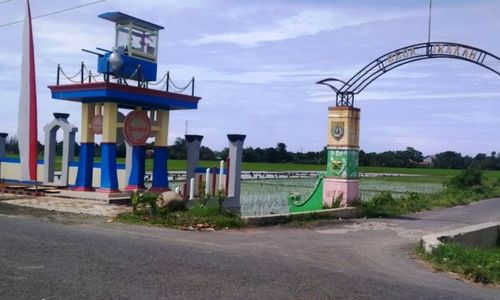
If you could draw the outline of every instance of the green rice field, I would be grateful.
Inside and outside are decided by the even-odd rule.
[[[241,190],[241,203],[242,215],[246,216],[253,215],[279,214],[288,212],[288,195],[292,193],[299,193],[302,199],[307,199],[314,188],[317,180],[313,178],[302,179],[294,178],[289,179],[275,179],[243,180]],[[367,201],[377,194],[383,191],[390,191],[396,198],[401,195],[407,192],[415,192],[428,194],[437,192],[444,188],[442,183],[411,182],[384,181],[380,179],[366,178],[360,179],[360,192],[362,201]]]
[[[414,182],[442,183],[447,181],[452,177],[458,174],[461,170],[425,168],[403,168],[381,167],[366,167],[360,166],[360,173],[377,173],[400,174],[420,175],[411,177],[401,176],[384,176],[372,178],[373,180]],[[311,164],[275,163],[264,163],[242,162],[242,171],[326,171],[325,165]],[[186,160],[179,160],[169,159],[168,164],[169,170],[174,171],[184,171],[186,168]],[[487,180],[500,178],[500,171],[484,171]],[[198,166],[206,168],[220,165],[218,161],[200,161]],[[153,160],[149,158],[146,161],[146,171],[152,171]],[[56,170],[60,170],[61,162],[62,157],[56,157]],[[125,163],[125,158],[118,158],[117,163]],[[6,155],[11,158],[18,158],[18,155]],[[96,157],[94,162],[99,162],[100,158]],[[78,161],[78,157],[75,157],[75,161]],[[40,155],[39,159],[44,159]]]
[[[377,194],[383,191],[391,192],[396,198],[406,192],[415,192],[427,194],[437,192],[443,188],[443,184],[460,172],[460,170],[421,168],[360,167],[360,173],[382,173],[387,175],[374,177],[363,177],[360,181],[360,192],[362,201],[367,201]],[[288,212],[287,198],[290,193],[299,193],[302,199],[308,198],[315,186],[316,178],[281,178],[275,179],[243,180],[241,192],[242,215],[258,215],[284,213]],[[325,166],[321,165],[281,163],[254,163],[244,162],[242,166],[243,171],[269,171],[273,172],[300,171],[325,171]],[[169,170],[174,171],[183,171],[186,167],[186,160],[168,160]],[[491,182],[500,178],[500,171],[484,171],[486,182]],[[199,166],[204,168],[218,166],[218,161],[200,161]],[[146,171],[152,171],[153,159],[146,159]],[[171,182],[171,189],[184,184],[180,182]],[[60,164],[61,157],[57,157],[55,165]],[[117,163],[123,163],[125,159],[119,158]],[[100,161],[96,157],[96,162]]]

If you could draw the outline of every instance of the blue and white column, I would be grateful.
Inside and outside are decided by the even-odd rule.
[[[161,192],[169,190],[168,171],[168,166],[167,168],[168,160],[168,139],[169,117],[169,111],[165,110],[158,110],[157,113],[157,122],[156,120],[157,130],[155,136],[155,140],[153,162],[153,169],[152,190]]]
[[[95,114],[95,104],[82,103],[82,120],[80,152],[79,157],[78,170],[75,184],[73,190],[80,191],[92,191],[93,189],[92,185],[94,157],[94,135],[90,127],[93,118]]]
[[[118,192],[118,181],[117,177],[116,152],[117,147],[116,143],[117,125],[117,116],[118,108],[116,103],[111,103],[107,102],[103,104],[103,130],[101,146],[101,175],[99,192],[111,193],[112,192]]]
[[[140,190],[145,188],[144,184],[145,170],[145,150],[146,152],[145,146],[132,146],[131,160],[131,164],[130,173],[128,177],[128,181],[127,190]]]

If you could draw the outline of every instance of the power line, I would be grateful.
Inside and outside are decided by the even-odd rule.
[[[98,0],[96,1],[95,1],[76,6],[51,12],[33,17],[32,16],[32,20],[48,16],[50,16],[61,13],[77,9],[103,2],[107,0]],[[19,21],[15,21],[3,24],[0,25],[0,28],[4,27],[23,22],[25,20],[17,20]],[[0,2],[0,4],[5,2],[8,1],[13,1],[11,0],[5,0],[4,2]]]
[[[430,43],[431,33],[431,21],[432,13],[431,15],[432,9],[432,0],[430,0],[429,3],[429,12],[428,29],[428,43]]]
[[[0,4],[3,4],[11,1],[13,0],[2,0],[4,1],[0,1]]]

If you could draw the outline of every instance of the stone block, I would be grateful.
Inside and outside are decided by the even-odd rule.
[[[359,180],[348,179],[344,179],[325,177],[323,180],[323,203],[325,207],[330,208],[334,207],[334,203],[340,199],[340,207],[350,206],[359,199]]]

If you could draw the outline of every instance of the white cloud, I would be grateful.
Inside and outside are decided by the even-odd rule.
[[[222,68],[212,68],[189,65],[177,65],[160,65],[159,70],[171,70],[171,74],[174,78],[190,78],[194,73],[199,80],[208,81],[214,81],[238,83],[266,84],[280,82],[302,82],[313,85],[316,80],[331,76],[333,74],[346,74],[354,72],[354,69],[320,70],[322,69],[305,69],[301,66],[287,65],[276,65],[254,66],[246,69],[229,71]]]
[[[430,117],[440,121],[447,120],[445,121],[451,122],[455,124],[464,124],[487,125],[500,125],[500,116],[483,111],[467,111],[461,112],[439,113],[433,113]]]
[[[196,40],[184,42],[190,45],[201,45],[221,42],[224,43],[233,43],[241,46],[248,47],[256,46],[262,43],[280,41],[305,36],[315,35],[321,32],[337,30],[343,27],[359,25],[377,21],[408,17],[412,13],[407,11],[405,12],[387,14],[383,13],[375,14],[371,13],[363,16],[359,14],[355,16],[354,12],[350,12],[333,9],[304,9],[298,13],[287,18],[276,21],[273,25],[264,27],[249,29],[245,31],[230,32],[218,34],[203,34]]]

